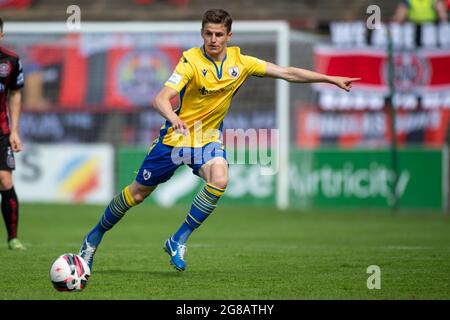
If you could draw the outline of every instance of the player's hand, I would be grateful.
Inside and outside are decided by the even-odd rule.
[[[360,78],[354,78],[342,77],[332,76],[331,78],[331,82],[340,88],[349,92],[352,87],[352,83],[355,81],[358,81],[362,79]]]
[[[21,140],[17,132],[11,132],[9,137],[9,141],[13,152],[20,152],[22,149],[22,145]]]
[[[176,118],[171,121],[174,131],[182,134],[185,136],[189,134],[189,131],[187,126],[185,123],[185,122],[178,118],[178,115]]]

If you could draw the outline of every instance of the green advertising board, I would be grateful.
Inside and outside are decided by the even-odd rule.
[[[291,153],[290,190],[290,202],[292,206],[315,207],[343,207],[348,206],[371,207],[388,207],[392,204],[393,196],[394,173],[391,169],[391,154],[389,150],[348,150],[316,150],[312,151],[298,151]],[[444,172],[443,163],[444,151],[435,149],[406,149],[398,151],[398,174],[397,193],[399,197],[399,206],[405,208],[442,208],[444,203]]]
[[[320,150],[291,150],[289,174],[290,182],[290,206],[303,208],[338,207],[389,207],[393,200],[392,187],[395,173],[390,169],[390,150],[351,150],[324,149]],[[440,149],[407,148],[398,151],[399,171],[397,192],[400,197],[399,204],[401,208],[443,208],[445,204],[446,180],[446,152]],[[276,202],[276,174],[266,174],[259,164],[230,164],[229,183],[226,193],[221,200],[221,204],[275,206]],[[170,206],[176,204],[188,204],[203,185],[202,180],[192,174],[192,170],[186,166],[181,166],[169,181],[159,186],[147,201],[163,206]],[[146,153],[146,148],[123,148],[118,151],[117,164],[117,191],[132,182]]]

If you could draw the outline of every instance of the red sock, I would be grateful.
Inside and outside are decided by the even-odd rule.
[[[13,186],[10,190],[0,191],[1,197],[1,209],[5,223],[8,235],[8,241],[12,239],[17,237],[18,221],[18,201],[16,193]]]

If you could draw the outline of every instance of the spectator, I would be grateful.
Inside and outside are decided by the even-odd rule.
[[[399,4],[393,18],[394,22],[402,22],[409,21],[418,24],[442,21],[447,21],[447,13],[446,4],[441,0],[402,0]],[[448,0],[446,0],[448,5]]]

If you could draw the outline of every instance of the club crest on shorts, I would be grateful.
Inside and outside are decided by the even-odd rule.
[[[8,77],[10,73],[11,69],[10,65],[7,63],[1,63],[0,66],[0,77]]]
[[[236,65],[235,67],[230,67],[228,70],[229,73],[231,77],[236,78],[239,76],[239,69]]]
[[[151,176],[151,172],[145,169],[144,168],[143,175],[144,180],[149,180]]]
[[[15,160],[13,152],[11,147],[8,147],[7,149],[7,153],[6,162],[7,166],[11,169],[15,169]]]

